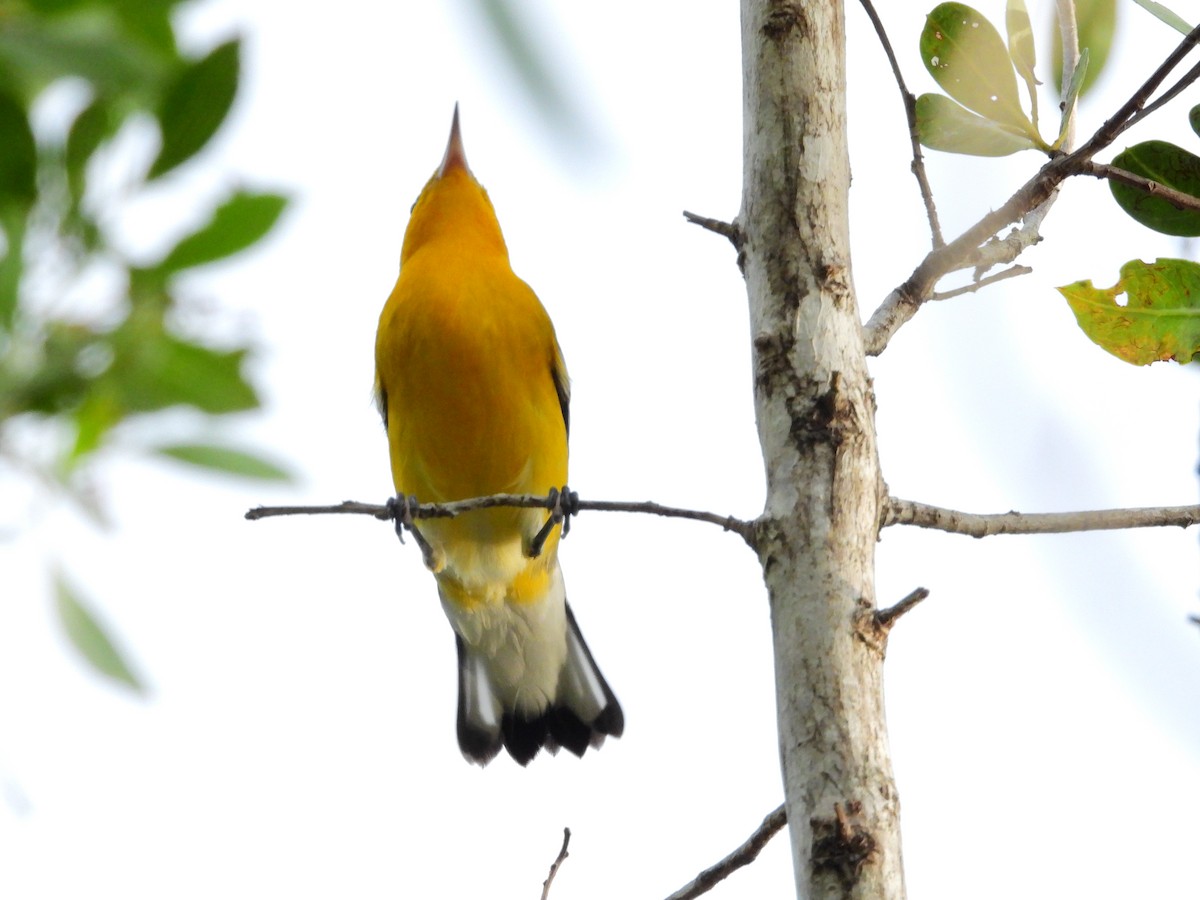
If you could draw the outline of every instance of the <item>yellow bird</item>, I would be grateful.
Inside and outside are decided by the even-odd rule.
[[[493,205],[467,165],[456,106],[444,159],[415,202],[403,241],[399,277],[381,315],[376,340],[376,398],[388,435],[392,474],[399,497],[440,503],[501,493],[546,495],[567,482],[568,375],[550,318],[532,290],[513,273]],[[459,674],[457,733],[465,758],[485,766],[503,746],[518,763],[526,765],[544,745],[553,753],[561,746],[577,755],[623,733],[623,711],[596,665],[569,608],[557,555],[561,526],[552,528],[539,552],[533,541],[547,520],[546,510],[495,508],[414,523],[437,583],[442,605],[456,634]]]

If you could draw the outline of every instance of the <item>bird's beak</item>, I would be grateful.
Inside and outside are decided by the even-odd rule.
[[[458,104],[456,102],[454,111],[450,135],[444,157],[437,174],[439,178],[446,176],[450,172],[458,168],[469,173],[461,132],[459,120]]]

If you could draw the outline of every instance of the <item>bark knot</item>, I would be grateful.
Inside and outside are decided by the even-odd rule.
[[[850,801],[845,804],[834,803],[834,819],[815,818],[809,819],[813,833],[812,856],[814,869],[818,872],[827,871],[836,874],[847,891],[857,883],[863,866],[876,850],[877,841],[859,821],[863,806],[857,801]]]
[[[776,2],[768,13],[762,29],[765,36],[773,41],[779,42],[787,38],[791,32],[796,31],[802,36],[807,34],[807,21],[800,4],[793,2]]]
[[[808,446],[819,443],[827,444],[837,451],[856,426],[857,416],[852,399],[844,387],[841,372],[834,371],[830,375],[827,386],[820,385],[811,380],[789,402],[789,413],[792,423],[791,434],[798,446]]]

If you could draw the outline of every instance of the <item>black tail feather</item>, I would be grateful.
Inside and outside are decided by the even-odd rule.
[[[580,757],[590,748],[600,748],[607,736],[619,737],[623,733],[624,719],[621,707],[595,663],[568,604],[566,610],[570,639],[575,642],[586,659],[604,697],[604,706],[591,722],[585,721],[565,700],[561,682],[559,696],[545,711],[530,716],[518,711],[504,711],[500,721],[489,727],[471,719],[469,708],[473,699],[478,706],[480,698],[468,698],[467,688],[472,676],[467,648],[461,637],[456,635],[459,669],[457,733],[460,750],[469,761],[486,766],[503,747],[518,764],[525,766],[545,747],[552,755],[561,747]]]

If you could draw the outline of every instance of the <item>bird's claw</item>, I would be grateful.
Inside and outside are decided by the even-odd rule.
[[[412,496],[397,495],[396,497],[389,498],[385,505],[390,512],[395,525],[395,531],[400,542],[404,544],[404,535],[406,531],[410,533],[421,550],[425,565],[432,570],[437,570],[437,557],[433,548],[421,532],[416,528],[414,512],[420,505],[416,497]]]
[[[532,559],[540,555],[549,536],[555,526],[562,522],[562,536],[566,537],[570,527],[570,517],[579,511],[579,495],[564,485],[562,489],[551,488],[547,496],[550,512],[549,518],[530,543],[527,554]]]

